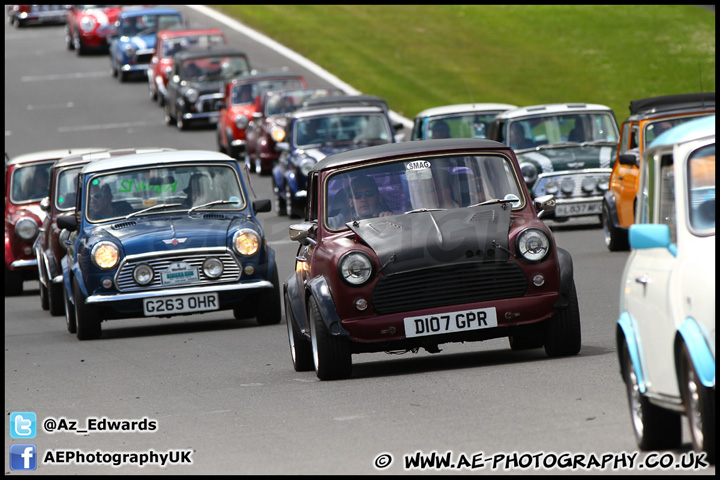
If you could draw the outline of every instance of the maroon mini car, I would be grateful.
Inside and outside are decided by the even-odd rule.
[[[447,139],[387,144],[349,151],[327,157],[310,170],[305,222],[290,226],[290,238],[300,243],[294,273],[284,281],[284,297],[290,348],[295,371],[313,370],[321,380],[348,378],[352,372],[351,354],[387,351],[439,351],[438,344],[508,337],[513,350],[544,347],[549,357],[577,354],[581,347],[580,319],[570,253],[556,245],[550,229],[539,218],[555,208],[552,195],[531,199],[512,148],[486,139]]]
[[[46,214],[40,207],[41,200],[48,195],[50,169],[55,161],[74,152],[87,152],[88,149],[75,150],[65,149],[57,149],[19,155],[6,162],[5,175],[5,295],[21,295],[23,291],[23,281],[28,280],[36,280],[38,271],[36,259],[33,250],[33,244]]]
[[[65,313],[61,259],[66,254],[66,246],[64,242],[70,232],[57,227],[57,216],[75,212],[77,179],[83,166],[95,160],[139,153],[149,153],[170,149],[148,148],[128,148],[111,150],[97,149],[91,153],[78,153],[63,158],[55,162],[50,171],[49,195],[39,203],[46,214],[34,245],[34,249],[38,267],[41,307],[45,310],[49,310],[51,315],[59,316]],[[69,331],[74,328],[74,322],[67,321]]]

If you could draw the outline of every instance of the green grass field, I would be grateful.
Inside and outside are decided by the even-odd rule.
[[[215,7],[276,40],[318,64],[361,92],[383,97],[393,110],[409,118],[425,108],[458,103],[499,102],[522,106],[558,102],[580,102],[604,104],[612,107],[619,123],[627,117],[630,100],[653,96],[715,90],[715,13],[696,6],[666,5],[551,5],[446,5],[278,5],[258,6],[226,5]]]

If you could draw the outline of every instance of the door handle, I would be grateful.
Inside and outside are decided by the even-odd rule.
[[[650,277],[646,274],[644,274],[640,276],[635,278],[635,282],[640,284],[645,285],[649,284],[651,282]]]

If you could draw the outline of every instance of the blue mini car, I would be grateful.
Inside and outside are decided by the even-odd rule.
[[[152,8],[125,9],[120,12],[115,26],[115,30],[109,37],[110,44],[109,49],[112,75],[124,83],[133,74],[140,74],[144,78],[155,50],[157,32],[178,25],[184,24],[184,20],[181,14],[176,10],[164,7]]]
[[[58,217],[58,226],[71,232],[62,264],[67,319],[75,319],[74,329],[79,340],[100,338],[102,320],[142,317],[166,317],[232,309],[236,319],[255,317],[260,325],[279,323],[281,319],[280,293],[275,253],[266,243],[263,230],[254,213],[271,211],[270,200],[249,201],[238,161],[220,153],[205,151],[170,151],[133,155],[95,161],[83,167],[79,175],[76,213]]]

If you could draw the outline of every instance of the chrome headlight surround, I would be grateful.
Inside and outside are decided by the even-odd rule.
[[[16,222],[15,227],[15,233],[20,239],[25,240],[30,240],[36,236],[39,230],[37,221],[30,217],[22,217]]]
[[[147,264],[143,263],[135,267],[133,271],[133,278],[138,285],[147,285],[152,282],[154,276],[154,272],[152,268]]]
[[[531,185],[537,180],[538,174],[538,170],[536,165],[532,163],[524,161],[525,162],[520,163],[520,169],[526,184]]]
[[[199,98],[199,94],[198,90],[193,88],[189,88],[185,93],[185,96],[188,102],[193,103],[197,102],[198,98]]]
[[[222,275],[223,271],[223,263],[218,258],[214,257],[209,257],[204,261],[202,266],[203,272],[208,278],[214,279],[218,278]]]
[[[135,56],[137,50],[135,46],[129,43],[125,45],[124,50],[125,55],[129,58],[131,58]]]
[[[372,263],[369,257],[364,253],[357,251],[350,251],[343,255],[338,264],[338,271],[341,279],[350,286],[360,286],[368,282],[372,276],[373,270]]]
[[[532,263],[537,263],[542,261],[549,255],[551,247],[551,241],[547,234],[542,230],[535,228],[529,228],[520,233],[517,237],[516,242],[516,250],[522,257],[525,260]]]
[[[93,246],[91,253],[91,258],[93,262],[98,268],[106,270],[114,268],[118,264],[119,258],[119,249],[114,243],[107,241],[102,241]]]
[[[260,238],[255,231],[247,229],[237,231],[233,236],[233,240],[232,241],[233,247],[238,254],[245,257],[251,256],[257,253],[260,247]]]
[[[87,33],[88,32],[92,31],[95,26],[96,22],[93,16],[83,16],[80,22],[79,27],[82,31]]]
[[[304,159],[303,159],[300,165],[300,170],[303,176],[307,177],[309,173],[312,169],[315,166],[316,162],[314,159],[306,158]]]
[[[249,122],[249,121],[248,117],[242,114],[239,115],[235,117],[235,122],[234,122],[236,127],[241,130],[246,128]]]

